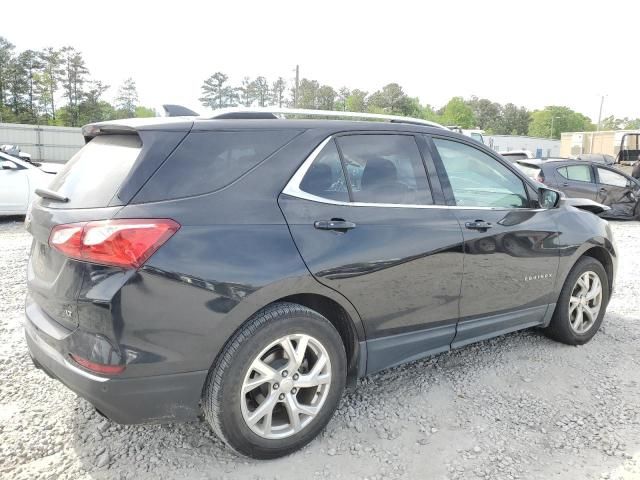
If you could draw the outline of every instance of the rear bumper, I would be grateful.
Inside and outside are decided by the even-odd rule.
[[[73,331],[62,329],[58,324],[49,326],[39,325],[43,319],[32,320],[27,313],[25,320],[25,331],[27,344],[34,363],[48,374],[91,403],[102,413],[113,421],[123,424],[169,422],[191,420],[200,414],[200,399],[207,372],[203,371],[145,377],[127,378],[111,378],[94,375],[73,364],[64,349],[65,341],[65,333],[72,336]],[[55,337],[46,332],[52,327],[56,329]]]

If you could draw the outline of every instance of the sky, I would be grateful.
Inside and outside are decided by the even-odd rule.
[[[637,51],[640,40],[640,0],[581,1],[564,0],[508,1],[390,1],[324,0],[320,2],[290,1],[176,1],[112,0],[105,2],[65,0],[3,1],[1,34],[20,50],[71,45],[82,51],[92,77],[112,86],[105,96],[113,98],[119,85],[129,76],[136,80],[141,104],[157,108],[164,103],[179,103],[205,114],[206,110],[198,101],[203,80],[217,71],[225,72],[238,86],[243,77],[263,75],[272,81],[280,75],[292,82],[296,64],[300,65],[300,75],[338,88],[345,86],[372,92],[391,82],[398,82],[410,96],[418,96],[421,103],[441,107],[453,96],[476,96],[535,109],[550,105],[565,105],[597,120],[601,96],[606,94],[602,116],[640,117],[640,58]]]

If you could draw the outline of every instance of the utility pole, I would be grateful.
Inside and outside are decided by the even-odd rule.
[[[552,116],[551,122],[551,126],[550,139],[553,139],[554,129],[554,120],[557,118],[561,118],[558,116]]]
[[[295,72],[296,73],[295,80],[294,101],[294,108],[297,108],[298,104],[299,81],[299,65],[296,65]]]
[[[604,100],[606,95],[602,95],[600,105],[598,117],[597,128],[596,133],[600,132],[601,119],[603,107]],[[591,139],[590,152],[588,153],[595,153],[593,152],[594,140],[596,135],[592,131],[591,135]]]

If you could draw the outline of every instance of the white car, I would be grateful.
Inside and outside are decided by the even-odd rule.
[[[47,163],[37,164],[28,162],[0,152],[0,216],[15,215],[25,215],[34,196],[35,188],[46,188],[63,165]]]

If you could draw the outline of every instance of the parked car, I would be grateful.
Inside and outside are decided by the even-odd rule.
[[[30,154],[22,151],[21,150],[20,146],[16,145],[4,144],[0,146],[0,152],[14,157],[24,161],[31,162],[31,158],[32,158]]]
[[[610,207],[611,208],[599,214],[604,218],[625,219],[640,219],[640,182],[636,179],[611,166],[600,163],[581,160],[555,159],[550,159],[546,161],[530,160],[518,162],[519,167],[532,178],[552,188],[560,190],[570,197],[577,197],[589,199]]]
[[[41,164],[37,166],[29,162],[21,160],[17,158],[4,153],[0,153],[0,216],[15,215],[24,215],[27,211],[29,205],[34,196],[35,189],[41,187],[46,187],[60,167],[54,164]]]
[[[520,160],[531,159],[535,157],[531,151],[527,150],[513,150],[509,151],[501,151],[498,153],[511,162],[516,162]]]
[[[421,120],[363,113],[311,111],[307,114],[392,120],[387,122],[286,119],[252,119],[252,109],[222,112],[211,118],[164,118],[123,120],[87,125],[82,131],[88,141],[33,204],[25,223],[33,238],[28,268],[25,330],[28,346],[35,364],[95,405],[100,412],[118,423],[171,422],[194,419],[202,413],[218,437],[235,450],[258,459],[286,455],[311,441],[330,420],[345,389],[369,373],[523,328],[540,327],[552,338],[570,345],[587,343],[600,327],[613,286],[618,256],[609,224],[581,207],[598,208],[596,202],[566,199],[558,192],[537,184],[496,153],[472,139]]]

